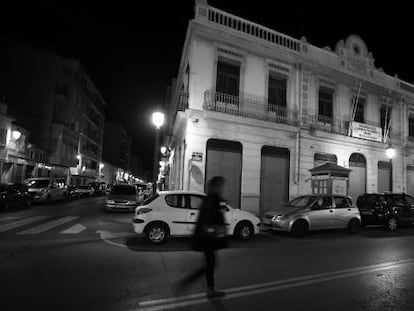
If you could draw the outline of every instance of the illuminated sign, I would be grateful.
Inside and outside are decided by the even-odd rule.
[[[382,128],[373,126],[362,123],[356,122],[354,122],[356,121],[352,122],[352,136],[358,138],[375,141],[382,142]]]

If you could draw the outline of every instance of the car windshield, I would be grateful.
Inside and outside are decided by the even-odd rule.
[[[50,181],[48,180],[27,180],[22,183],[28,187],[33,188],[44,188],[48,186]]]
[[[111,191],[111,194],[119,194],[134,195],[136,194],[136,190],[134,186],[121,185],[119,186],[114,186]]]
[[[296,208],[302,208],[310,205],[315,199],[315,197],[313,196],[302,196],[292,200],[287,204],[290,206]]]

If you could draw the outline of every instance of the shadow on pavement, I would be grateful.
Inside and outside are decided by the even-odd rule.
[[[140,252],[144,251],[153,252],[164,252],[187,251],[192,251],[190,246],[191,238],[186,237],[178,238],[179,237],[171,238],[166,242],[160,245],[152,244],[148,242],[142,237],[125,237],[124,244],[131,250]],[[268,234],[259,234],[247,241],[241,241],[234,238],[230,238],[229,244],[229,248],[262,248],[267,245],[270,245],[282,242],[284,239]]]

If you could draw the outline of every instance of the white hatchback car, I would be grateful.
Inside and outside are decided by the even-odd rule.
[[[143,205],[136,208],[133,224],[134,230],[138,235],[145,236],[147,240],[153,243],[162,243],[171,236],[191,236],[193,233],[202,201],[206,194],[199,192],[178,190],[176,191],[165,191],[159,192],[145,201]],[[243,240],[247,240],[253,235],[259,233],[260,219],[251,213],[230,207],[226,204],[225,221],[228,226],[228,234]]]

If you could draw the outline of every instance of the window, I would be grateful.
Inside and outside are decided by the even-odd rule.
[[[413,206],[414,204],[414,198],[410,196],[407,195],[405,196],[407,204]]]
[[[331,197],[320,197],[316,199],[314,205],[313,203],[312,209],[316,210],[325,209],[331,209],[332,207],[332,201]]]
[[[167,204],[168,205],[175,208],[184,208],[183,199],[182,200],[182,195],[167,195],[165,198],[165,200]]]
[[[364,123],[364,111],[365,99],[360,97],[359,97],[356,109],[356,111],[354,119],[357,122]]]
[[[336,208],[347,208],[352,207],[349,204],[349,203],[345,197],[334,197],[334,201],[335,201]]]
[[[188,200],[188,204],[189,208],[194,209],[200,209],[203,201],[203,197],[191,195],[187,196]]]
[[[403,196],[399,195],[394,195],[393,197],[392,195],[393,202],[395,206],[399,207],[403,207],[404,205],[404,200]]]
[[[413,137],[414,139],[414,115],[412,114],[410,114],[409,119],[409,137]]]
[[[233,64],[229,62],[225,62],[219,59],[217,66],[217,79],[216,92],[221,93],[237,96],[239,96],[239,91],[240,69],[240,65]]]
[[[333,112],[333,97],[334,91],[331,89],[324,87],[320,87],[319,92],[318,114],[318,121],[324,122],[326,123],[330,123],[332,122]]]
[[[277,107],[287,108],[286,107],[287,104],[286,101],[287,80],[283,77],[272,73],[269,75],[268,88],[268,111],[276,112]]]
[[[380,112],[380,123],[381,129],[386,129],[387,131],[390,122],[391,120],[391,107],[390,107],[386,105],[381,105]],[[414,136],[414,131],[413,134]]]
[[[5,145],[6,145],[7,139],[7,130],[3,128],[0,128],[0,144]]]

